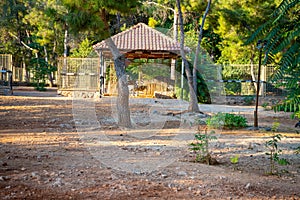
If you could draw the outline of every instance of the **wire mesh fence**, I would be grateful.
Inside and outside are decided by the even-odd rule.
[[[226,96],[230,95],[237,96],[251,96],[256,94],[256,89],[258,69],[258,65],[224,65],[224,66],[213,64],[204,64],[206,65],[201,65],[199,70],[207,84],[209,91],[212,96]],[[76,89],[87,90],[99,90],[99,73],[100,75],[99,59],[95,58],[64,58],[59,59],[58,72],[58,88],[61,90],[72,90]],[[265,96],[282,96],[287,94],[285,88],[280,88],[276,87],[276,83],[272,81],[272,76],[275,71],[274,66],[261,66],[261,79],[260,83],[261,85],[260,95]]]
[[[203,65],[200,67],[200,71],[207,83],[210,88],[211,93],[215,94],[224,95],[244,96],[245,95],[256,95],[256,89],[258,69],[258,65],[216,65],[212,64],[210,65]],[[260,89],[260,95],[265,96],[282,96],[286,94],[286,90],[282,87],[280,88],[276,87],[276,82],[272,82],[272,76],[275,72],[274,66],[261,66]]]
[[[99,90],[99,73],[100,75],[99,59],[97,58],[60,58],[58,64],[58,89],[61,90],[95,90],[95,91]]]
[[[12,55],[8,54],[0,54],[0,95],[7,95],[12,94],[12,81],[13,80],[12,73]]]

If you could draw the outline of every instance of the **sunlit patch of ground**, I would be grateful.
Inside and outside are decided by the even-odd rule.
[[[133,116],[138,122],[137,127],[130,129],[122,129],[116,125],[112,112],[114,104],[109,97],[98,100],[94,100],[96,117],[99,122],[98,130],[94,127],[81,133],[83,129],[77,128],[79,122],[73,119],[72,99],[63,97],[57,97],[54,91],[46,93],[42,93],[27,91],[14,91],[17,96],[5,97],[0,98],[0,199],[7,199],[152,199],[273,199],[299,199],[300,169],[300,156],[295,154],[295,148],[300,145],[300,136],[294,127],[296,120],[289,119],[289,113],[276,113],[260,108],[259,117],[260,131],[253,131],[246,128],[241,130],[216,130],[217,140],[210,143],[211,154],[218,160],[219,165],[211,166],[193,162],[194,154],[188,148],[188,143],[194,140],[190,137],[197,131],[196,127],[188,123],[198,116],[187,113],[177,114],[187,107],[187,102],[167,100],[141,99],[136,99],[131,103]],[[288,159],[291,164],[287,166],[278,166],[278,175],[268,177],[269,163],[265,142],[269,140],[272,132],[266,130],[276,121],[280,122],[279,133],[283,135],[282,139],[279,144],[283,157]],[[217,105],[200,105],[201,110],[208,115],[218,112],[232,112],[246,116],[250,127],[253,120],[253,107],[245,107]],[[239,155],[238,164],[231,164],[230,158]],[[142,164],[149,167],[144,171],[133,164]],[[131,167],[131,171],[125,170],[121,167]],[[176,115],[168,115],[168,112],[176,112]],[[161,120],[165,123],[159,124]]]

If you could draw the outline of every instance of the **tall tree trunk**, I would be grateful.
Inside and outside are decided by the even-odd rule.
[[[176,42],[178,39],[178,18],[176,9],[173,10],[174,14],[173,29],[174,29],[173,32],[173,37]]]
[[[195,54],[193,69],[193,86],[195,93],[196,97],[197,95],[197,70],[198,58],[200,50],[200,47],[203,36],[203,29],[205,22],[206,17],[209,11],[211,3],[211,0],[208,0],[208,3],[204,14],[202,20],[198,37],[198,42]]]
[[[112,37],[108,37],[105,41],[111,52],[113,57],[114,63],[115,68],[118,82],[117,86],[118,86],[117,109],[118,121],[118,125],[121,127],[125,127],[129,128],[132,127],[130,115],[129,102],[129,94],[128,83],[125,68],[126,67],[125,62],[125,56],[121,54],[111,38]],[[110,32],[109,25],[107,19],[106,12],[103,8],[103,10],[101,10],[101,16],[102,20],[104,23],[106,32],[109,34]]]
[[[52,72],[49,72],[48,74],[49,84],[50,82],[50,87],[53,87],[53,81]],[[45,59],[46,63],[49,63],[48,58],[48,53],[45,45],[44,47]]]
[[[67,78],[69,77],[66,76],[67,70],[67,63],[68,47],[68,28],[67,24],[65,24],[64,41],[64,46],[63,61],[63,65],[62,69],[60,73],[66,74],[65,75],[65,77],[62,77],[61,88],[65,88],[68,82]]]
[[[68,45],[67,47],[68,43],[68,30],[66,25],[65,29],[64,38],[64,50],[63,57],[66,58],[67,58],[68,52]]]
[[[251,67],[250,70],[251,75],[252,79],[253,82],[254,80],[254,85],[256,92],[257,90],[257,84],[255,84],[256,80],[256,78],[254,72],[254,55],[255,47],[252,45],[253,52],[252,50],[251,52],[250,67]]]
[[[22,79],[24,79],[21,81],[25,81],[28,85],[30,82],[30,74],[27,66],[25,61],[25,57],[23,55],[22,58],[22,63],[23,71],[23,75]]]
[[[35,53],[35,57],[37,61],[38,68],[40,68],[39,59],[38,53],[36,51]],[[36,85],[37,91],[40,87],[40,77],[36,80],[37,82],[37,87]],[[41,87],[43,87],[42,85]]]
[[[108,46],[113,56],[116,73],[118,81],[118,92],[117,103],[118,121],[118,125],[122,127],[131,127],[130,111],[129,106],[129,94],[128,83],[126,74],[125,69],[125,56],[120,53],[116,46],[111,38],[107,38],[109,39],[106,39],[106,43]]]
[[[117,21],[116,26],[116,33],[120,33],[121,31],[121,17],[120,13],[117,13],[116,16]]]
[[[188,110],[192,112],[200,112],[199,109],[197,98],[197,97],[193,88],[193,78],[191,72],[191,68],[190,70],[189,65],[185,55],[184,46],[184,31],[183,22],[183,18],[181,10],[180,0],[176,0],[176,4],[177,4],[179,18],[180,32],[180,51],[182,59],[182,61],[184,64],[185,72],[187,76],[189,89],[190,95],[190,101]]]

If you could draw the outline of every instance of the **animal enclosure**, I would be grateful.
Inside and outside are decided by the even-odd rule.
[[[100,86],[99,77],[100,73],[99,60],[98,58],[60,58],[58,64],[58,93],[67,96],[72,96],[75,91],[77,92],[80,91],[81,95],[86,96],[86,95],[90,96],[94,96],[99,90]]]

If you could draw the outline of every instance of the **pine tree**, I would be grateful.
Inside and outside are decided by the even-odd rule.
[[[125,56],[120,53],[113,41],[110,37],[110,31],[109,22],[110,24],[109,14],[114,14],[118,12],[123,13],[129,12],[131,9],[135,8],[137,4],[137,0],[126,0],[121,2],[117,0],[87,0],[89,1],[81,0],[63,0],[63,2],[69,9],[72,14],[69,23],[70,26],[73,31],[77,31],[87,30],[92,31],[98,36],[98,40],[106,38],[106,42],[112,53],[118,81],[118,96],[117,101],[118,121],[118,125],[124,127],[131,127],[131,123],[129,105],[129,92],[125,69]]]

